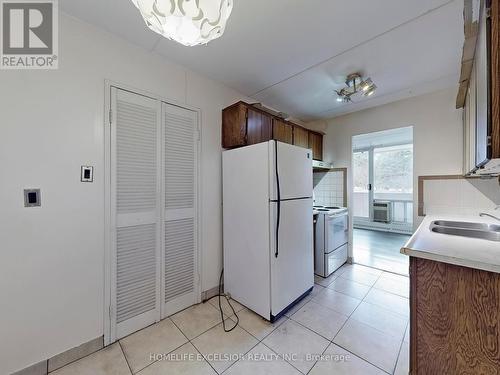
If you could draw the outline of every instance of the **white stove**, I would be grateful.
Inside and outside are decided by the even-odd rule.
[[[315,214],[319,214],[336,215],[346,213],[349,211],[346,207],[332,206],[322,206],[316,205],[314,206],[313,207],[313,213]]]
[[[315,267],[315,274],[323,277],[327,277],[334,272],[347,261],[348,253],[349,230],[348,209],[344,207],[335,207],[313,206],[313,212],[318,215],[315,221],[314,235]]]

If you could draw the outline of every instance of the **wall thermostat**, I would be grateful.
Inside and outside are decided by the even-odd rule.
[[[81,182],[93,182],[93,167],[91,166],[81,166]]]
[[[24,206],[27,207],[37,207],[41,206],[41,200],[40,189],[24,189]]]

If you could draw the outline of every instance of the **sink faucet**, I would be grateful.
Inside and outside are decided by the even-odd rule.
[[[499,221],[500,221],[500,218],[496,216],[486,213],[480,213],[479,215],[480,217],[484,217],[485,216],[490,217]],[[500,208],[500,205],[499,205],[495,207],[495,211],[496,210]]]

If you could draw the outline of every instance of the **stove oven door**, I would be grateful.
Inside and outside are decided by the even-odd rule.
[[[347,213],[342,215],[328,215],[326,219],[325,234],[325,253],[330,253],[349,242],[349,226],[348,217]]]

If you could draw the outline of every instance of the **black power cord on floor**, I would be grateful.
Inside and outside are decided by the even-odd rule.
[[[231,305],[230,300],[227,295],[222,293],[222,281],[224,272],[224,268],[222,270],[219,281],[218,299],[218,303],[220,312],[224,331],[226,332],[230,332],[236,328],[236,327],[239,323],[239,318],[233,306]],[[227,301],[236,319],[234,326],[228,329],[226,327],[226,323],[224,317],[224,315],[221,303],[221,297],[224,297]]]

